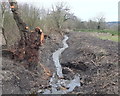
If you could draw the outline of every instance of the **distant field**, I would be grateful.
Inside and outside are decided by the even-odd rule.
[[[120,42],[120,39],[119,41],[118,36],[97,36],[101,39],[106,40],[116,41],[114,42]]]
[[[78,31],[85,32],[92,32],[105,33],[109,33],[113,35],[120,35],[120,33],[117,32],[119,31],[109,30],[106,29],[102,30],[95,30],[89,29],[91,30],[85,29],[80,30]]]
[[[77,31],[79,30],[76,31],[81,32],[94,32],[94,34],[101,39],[105,40],[109,40],[117,42],[120,42],[120,40],[118,39],[120,35],[120,33],[117,32],[119,31],[107,30],[90,30],[85,29],[81,30]],[[97,36],[96,33],[101,33],[101,34],[97,34]],[[104,34],[102,34],[102,33],[103,33]]]
[[[96,33],[91,33],[92,35],[104,40],[109,40],[117,42],[120,42],[118,38],[120,37],[117,35],[112,35],[109,33],[100,33],[94,32]]]

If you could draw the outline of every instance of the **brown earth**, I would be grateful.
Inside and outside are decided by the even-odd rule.
[[[52,53],[61,46],[62,47],[61,43],[62,37],[58,34],[51,34],[45,41],[44,45],[41,46],[39,50],[39,62],[37,67],[35,68],[37,69],[31,70],[27,69],[25,62],[18,62],[16,61],[11,59],[11,53],[5,52],[7,51],[2,51],[2,78],[3,76],[2,83],[2,93],[5,94],[26,94],[35,93],[40,89],[42,89],[47,87],[50,85],[48,85],[50,77],[55,69],[54,64],[52,60]]]
[[[68,35],[69,36],[69,40],[67,42],[69,45],[68,49],[66,49],[63,53],[61,57],[61,63],[63,67],[72,69],[74,73],[79,73],[81,77],[81,83],[82,87],[76,88],[73,93],[94,94],[118,94],[118,43],[112,41],[104,40],[99,39],[95,37],[90,33],[85,33],[79,32],[81,33],[76,32],[73,32]],[[74,74],[69,72],[64,75],[68,78],[73,77],[71,74]],[[63,71],[65,71],[64,69]]]
[[[69,32],[71,33],[67,34],[69,36],[69,40],[67,42],[69,46],[63,53],[60,60],[63,68],[64,77],[67,79],[71,79],[75,73],[79,73],[81,77],[81,84],[82,86],[78,88],[77,86],[72,93],[79,94],[104,94],[102,93],[109,94],[118,94],[118,43],[106,40],[102,40],[92,36],[91,34],[87,33]],[[49,36],[51,37],[46,39],[45,44],[41,47],[40,48],[39,53],[40,61],[38,66],[35,70],[31,71],[25,68],[23,64],[19,62],[15,62],[15,61],[8,58],[10,57],[6,55],[8,54],[3,54],[2,63],[2,74],[3,80],[2,84],[3,94],[22,94],[33,93],[40,89],[47,88],[49,87],[49,80],[51,75],[55,70],[54,64],[52,60],[52,53],[60,47],[62,47],[61,40],[64,38],[57,34],[52,34]]]

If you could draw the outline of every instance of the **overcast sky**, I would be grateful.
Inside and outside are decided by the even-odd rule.
[[[118,19],[118,3],[120,0],[16,0],[19,2],[27,2],[31,3],[38,7],[43,8],[41,7],[47,8],[51,8],[51,5],[62,1],[67,3],[68,6],[69,4],[72,13],[75,13],[73,14],[83,20],[88,20],[95,17],[100,15],[104,15],[104,16],[106,19],[106,21],[117,21]]]

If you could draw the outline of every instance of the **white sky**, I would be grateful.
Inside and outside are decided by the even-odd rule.
[[[30,2],[28,3],[32,2],[32,4],[41,8],[42,7],[47,8],[51,8],[52,4],[55,4],[57,2],[62,2],[60,1],[66,2],[69,7],[70,5],[71,12],[75,14],[74,15],[78,17],[83,20],[88,20],[92,18],[97,17],[99,15],[104,15],[104,16],[106,19],[106,21],[118,21],[118,3],[120,0],[16,0],[19,2]]]

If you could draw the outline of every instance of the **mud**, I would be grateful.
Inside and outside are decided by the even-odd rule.
[[[68,35],[70,39],[68,40],[69,48],[64,51],[61,58],[61,62],[62,66],[66,68],[66,67],[73,71],[75,73],[79,73],[81,77],[81,79],[82,87],[77,88],[71,93],[80,94],[118,94],[118,43],[112,41],[104,40],[99,39],[95,37],[89,33],[85,33],[79,32],[81,33],[75,32],[73,32]],[[71,75],[69,71],[67,72],[69,73],[66,72],[67,79],[68,78],[70,78],[75,75],[71,72]],[[67,76],[68,73],[70,75]]]
[[[78,62],[74,63],[70,62],[65,63],[61,64],[63,67],[67,67],[73,69],[85,71],[88,69],[88,66],[83,63],[85,62]]]
[[[81,78],[81,85],[80,87],[76,87],[73,92],[69,93],[76,94],[118,94],[118,43],[106,40],[101,40],[86,32],[87,33],[69,32],[71,33],[67,34],[69,37],[69,41],[68,39],[67,43],[69,46],[62,54],[60,58],[61,65],[63,70],[64,78],[72,80],[75,75],[75,74],[79,74]],[[3,56],[2,61],[2,79],[3,77],[2,84],[3,94],[22,94],[37,93],[35,92],[41,89],[45,89],[50,88],[49,83],[51,76],[55,71],[56,70],[52,58],[52,54],[57,49],[62,47],[62,42],[60,41],[64,38],[57,34],[52,34],[49,36],[51,37],[46,39],[45,43],[39,50],[39,61],[40,61],[36,69],[32,71],[31,71],[24,67],[24,64],[20,63],[21,62],[16,62],[7,57]],[[45,66],[41,67],[41,64]]]
[[[69,38],[65,35],[64,34],[64,39],[62,41],[63,46],[64,47],[60,48],[54,52],[52,56],[53,58],[54,64],[56,68],[56,69],[52,76],[50,80],[50,84],[49,82],[50,87],[47,89],[47,88],[44,90],[40,89],[42,90],[38,90],[39,95],[40,93],[45,94],[65,94],[69,93],[73,91],[75,87],[80,86],[81,86],[80,82],[80,78],[79,74],[75,74],[74,77],[74,79],[70,79],[72,80],[65,78],[64,78],[61,65],[59,61],[59,59],[61,55],[61,54],[65,49],[69,47],[67,43],[66,42]]]
[[[2,54],[2,78],[3,76],[2,83],[2,90],[3,94],[27,94],[36,93],[39,89],[43,89],[49,87],[48,82],[49,84],[50,77],[54,71],[55,69],[55,67],[52,60],[52,53],[57,49],[62,46],[61,43],[62,37],[58,34],[51,34],[49,37],[51,38],[46,38],[45,43],[41,46],[39,48],[39,61],[35,69],[33,70],[28,69],[27,64],[28,63],[18,61],[11,58],[11,55],[12,57],[13,53],[7,51],[3,51]]]

